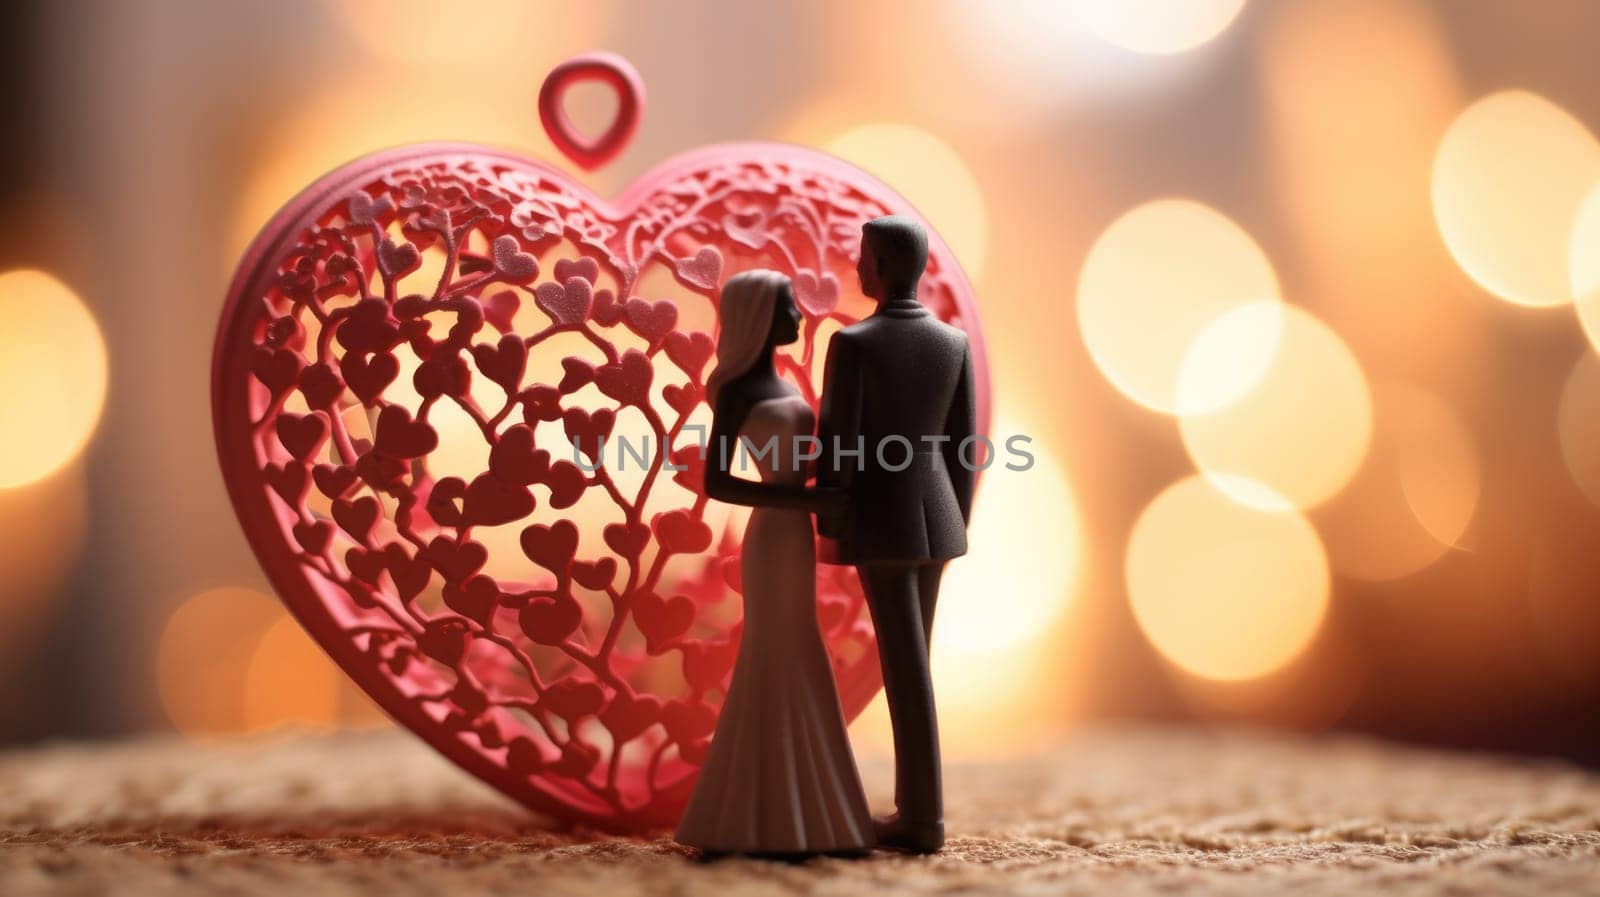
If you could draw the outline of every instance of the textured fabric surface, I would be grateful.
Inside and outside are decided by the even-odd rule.
[[[399,731],[195,747],[169,738],[93,746],[54,746],[0,756],[0,894],[136,894],[611,895],[975,893],[1054,894],[1277,893],[1531,894],[1600,893],[1600,777],[1566,767],[1408,750],[1367,741],[1146,729],[1087,732],[1034,759],[948,767],[950,843],[941,855],[920,859],[880,853],[866,860],[818,860],[798,866],[744,859],[701,864],[665,838],[623,839],[558,831],[501,799]],[[881,760],[867,764],[866,779],[876,803],[883,805],[888,770]]]

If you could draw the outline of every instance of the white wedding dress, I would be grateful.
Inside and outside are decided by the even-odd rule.
[[[711,852],[779,854],[861,851],[872,847],[872,823],[848,738],[838,692],[817,620],[815,589],[815,544],[811,515],[804,511],[757,507],[752,512],[745,533],[741,562],[744,603],[744,627],[739,653],[713,741],[676,834],[677,841]],[[753,407],[740,433],[759,448],[777,436],[777,463],[757,461],[763,482],[796,485],[804,482],[803,464],[794,464],[795,436],[813,433],[813,411],[801,397],[768,398]]]

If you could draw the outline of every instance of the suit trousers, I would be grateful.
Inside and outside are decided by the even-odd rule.
[[[890,711],[895,755],[896,807],[903,819],[921,823],[942,821],[942,777],[936,712],[929,663],[933,617],[945,560],[904,563],[876,562],[856,566],[875,628],[887,702]]]

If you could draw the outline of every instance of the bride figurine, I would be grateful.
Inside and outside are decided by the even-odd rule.
[[[721,290],[717,365],[706,387],[714,415],[705,476],[706,494],[715,500],[754,507],[745,532],[741,561],[744,610],[742,643],[714,736],[692,796],[675,838],[712,856],[731,853],[793,856],[864,853],[873,847],[873,825],[850,746],[836,685],[818,624],[815,597],[815,543],[811,514],[841,510],[843,492],[806,487],[807,467],[799,447],[813,435],[814,416],[806,400],[775,370],[774,349],[798,339],[801,320],[789,279],[776,271],[754,270],[732,277]],[[740,438],[754,450],[760,483],[732,475]]]

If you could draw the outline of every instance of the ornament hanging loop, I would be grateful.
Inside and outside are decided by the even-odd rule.
[[[625,149],[635,134],[645,105],[645,91],[642,79],[632,64],[619,55],[606,51],[575,56],[559,64],[548,74],[540,90],[538,105],[541,122],[551,142],[574,163],[586,170],[594,170],[606,164]],[[618,103],[615,119],[599,136],[592,138],[581,136],[566,112],[564,101],[567,90],[576,83],[597,81],[608,85],[616,94]]]

